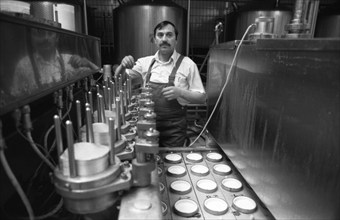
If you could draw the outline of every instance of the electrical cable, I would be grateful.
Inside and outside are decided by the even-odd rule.
[[[29,142],[31,141],[27,138],[28,137],[24,135],[19,129],[20,128],[16,128],[18,133],[27,141]],[[49,153],[45,150],[45,148],[39,144],[36,144],[37,148],[39,149],[39,148],[43,151],[47,153],[45,154]]]
[[[34,150],[39,156],[43,160],[40,164],[35,172],[31,181],[37,176],[38,172],[42,166],[43,162],[47,163],[48,166],[53,170],[56,165],[54,162],[49,160],[50,154],[53,150],[55,146],[55,140],[53,143],[50,149],[48,151],[47,142],[49,134],[52,130],[53,130],[54,126],[53,124],[48,130],[45,135],[44,138],[44,148],[37,144],[35,144],[30,132],[27,132],[27,137],[18,129],[17,128],[18,133],[28,141]],[[57,211],[52,210],[52,211],[42,216],[36,216],[35,219],[43,219],[52,215],[59,210],[62,205],[62,200],[55,209]],[[68,108],[66,113],[62,116],[62,120],[68,116],[72,108],[72,103],[71,101]],[[43,155],[40,151],[37,146],[40,146],[42,149],[47,151],[46,155]]]
[[[224,84],[217,100],[212,111],[207,120],[202,130],[198,136],[196,138],[188,147],[191,147],[200,137],[205,131],[207,126],[216,110],[219,102],[228,83],[230,78],[231,73],[233,69],[234,65],[235,62],[240,49],[245,37],[249,31],[253,26],[256,26],[256,24],[253,24],[249,25],[241,39],[239,45],[238,45],[234,56],[232,61],[231,66],[228,72],[226,80]]]
[[[101,78],[102,78],[104,74],[102,73],[98,78],[96,81],[97,84],[98,82]]]
[[[34,213],[30,203],[22,188],[19,183],[11,169],[8,163],[4,152],[5,146],[4,139],[3,141],[2,134],[2,123],[0,119],[0,160],[5,172],[13,186],[19,195],[27,211],[30,220],[34,220]]]
[[[29,216],[29,219],[31,220],[35,219],[34,216],[33,210],[29,202],[29,201],[20,185],[12,171],[8,163],[5,155],[3,150],[1,148],[0,150],[0,159],[3,167],[10,181],[22,200],[27,211]]]
[[[28,141],[33,149],[44,162],[50,167],[52,171],[56,168],[55,167],[49,159],[45,157],[45,155],[41,153],[41,152],[38,148],[33,139],[30,131],[26,131],[26,136]]]
[[[52,125],[47,131],[44,136],[44,149],[48,150],[47,144],[48,146],[48,137],[50,133],[54,128],[54,125]],[[54,166],[56,166],[56,163],[53,161],[52,160],[52,158],[50,158],[50,154],[54,149],[56,145],[56,141],[54,140],[51,146],[47,152],[45,156],[48,160],[49,157],[51,160],[51,164],[52,162]],[[31,182],[35,179],[39,172],[38,172],[41,168],[44,161],[42,161],[39,165],[32,177],[31,180]],[[67,111],[62,118],[63,121],[66,116],[67,116],[70,111],[72,107],[72,103],[70,103]],[[18,132],[27,140],[27,139],[19,130]],[[31,183],[28,188],[29,190],[31,186]]]
[[[47,150],[48,141],[48,137],[50,133],[54,128],[54,123],[47,131],[44,136],[44,146]],[[71,110],[72,108],[72,103],[70,103],[66,113],[62,116],[61,120],[64,120]]]
[[[39,150],[38,146],[41,146],[35,143],[31,135],[32,125],[30,117],[30,109],[28,105],[27,105],[23,107],[23,125],[26,135],[25,135],[20,131],[18,127],[16,127],[17,131],[21,136],[27,140],[33,149],[44,162],[53,170],[54,170],[55,166],[53,165],[51,161],[48,160],[43,153]]]
[[[63,199],[62,197],[58,203],[55,208],[52,209],[52,210],[45,214],[37,216],[34,216],[34,220],[42,220],[50,217],[56,214],[63,206]],[[30,218],[24,217],[17,217],[17,216],[14,218],[24,220],[28,219]]]
[[[46,151],[45,156],[46,158],[50,160],[53,165],[56,166],[56,164],[51,157],[50,154],[54,149],[56,145],[56,141],[54,140],[50,148],[48,148],[48,137],[50,133],[54,128],[54,125],[52,125],[47,131],[44,136],[44,151]],[[38,175],[39,171],[41,168],[44,161],[42,161],[39,165],[32,177],[30,181],[33,182],[33,181],[36,177]],[[70,103],[67,111],[62,118],[62,120],[68,115],[72,107],[72,103]],[[28,141],[25,135],[23,134],[18,130],[18,133],[24,138]],[[29,184],[27,192],[28,191],[29,193],[31,186],[31,184]],[[39,145],[37,144],[37,146],[41,146]]]
[[[63,198],[61,198],[61,199],[55,208],[49,212],[43,215],[37,216],[34,218],[37,220],[45,219],[54,215],[55,214],[62,208],[63,204]]]

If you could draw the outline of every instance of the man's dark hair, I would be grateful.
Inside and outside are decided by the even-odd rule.
[[[176,27],[172,22],[166,20],[164,21],[163,21],[157,24],[155,28],[154,29],[154,38],[156,35],[156,31],[159,29],[161,29],[166,26],[169,25],[173,26],[175,31],[176,40],[177,40],[178,32],[177,28]]]

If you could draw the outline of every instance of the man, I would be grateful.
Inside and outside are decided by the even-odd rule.
[[[32,28],[28,31],[29,35],[27,45],[27,53],[23,58],[19,60],[17,65],[16,65],[11,88],[10,94],[17,97],[30,94],[35,93],[40,89],[41,90],[49,88],[57,83],[61,83],[67,81],[69,77],[75,75],[81,71],[89,71],[93,72],[100,69],[97,66],[85,58],[78,55],[67,54],[65,53],[59,53],[58,46],[59,37],[57,33],[52,31],[36,28]]]
[[[160,139],[159,141],[160,147],[183,147],[186,137],[187,122],[186,121],[186,104],[200,104],[205,103],[206,97],[205,90],[202,83],[197,66],[190,58],[181,55],[175,49],[177,42],[178,32],[174,24],[168,21],[163,21],[154,28],[154,42],[158,49],[155,55],[145,57],[138,59],[136,64],[133,57],[129,55],[124,57],[115,72],[116,76],[120,74],[128,73],[132,79],[132,83],[143,82],[144,85],[149,84],[153,89],[153,100],[155,103],[155,113],[157,114],[156,123],[157,129],[160,133]]]

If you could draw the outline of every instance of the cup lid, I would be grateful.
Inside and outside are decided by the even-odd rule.
[[[168,175],[176,177],[181,177],[185,175],[186,173],[186,169],[184,167],[177,165],[172,165],[174,166],[170,166],[167,171]]]
[[[224,175],[228,175],[230,174],[232,170],[231,170],[230,166],[229,166],[225,164],[217,164],[213,166],[213,170],[215,174],[216,172],[216,174],[224,176]]]
[[[189,193],[192,189],[191,184],[188,182],[184,180],[177,180],[175,181],[170,184],[170,188],[171,192],[182,195]]]
[[[171,153],[166,155],[165,156],[164,160],[169,163],[178,164],[176,163],[181,163],[182,159],[181,155],[175,153]]]
[[[187,161],[194,163],[198,163],[203,161],[203,158],[201,154],[197,153],[190,153],[186,155],[186,156]]]
[[[218,162],[222,161],[223,158],[221,154],[216,152],[210,152],[212,153],[209,153],[206,155],[206,159],[209,161],[214,162]]]
[[[197,214],[199,210],[196,202],[190,199],[179,199],[174,205],[174,209],[175,213],[183,217],[191,217]]]
[[[235,192],[240,191],[242,188],[242,183],[237,179],[228,177],[228,178],[223,179],[222,182],[222,188],[228,191]]]
[[[212,181],[214,180],[206,179],[202,179],[198,181],[197,180],[196,186],[197,184],[197,189],[202,192],[207,193],[212,193],[216,191],[217,190],[217,186],[216,182]]]
[[[256,209],[257,206],[255,201],[252,199],[246,196],[238,196],[233,199],[233,205],[232,203],[233,208],[234,208],[239,211],[243,213],[248,214],[253,213]]]
[[[209,213],[215,215],[222,215],[226,213],[228,209],[228,205],[227,202],[220,198],[209,198],[204,201],[204,209]]]
[[[199,164],[192,166],[191,169],[190,169],[193,174],[197,176],[205,176],[209,174],[209,168],[203,165]]]

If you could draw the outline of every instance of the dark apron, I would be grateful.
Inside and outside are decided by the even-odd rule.
[[[149,84],[152,89],[153,99],[155,106],[155,112],[157,116],[156,121],[156,129],[160,132],[159,145],[161,147],[183,147],[186,137],[187,124],[186,115],[186,107],[184,107],[178,103],[177,99],[171,100],[170,101],[165,98],[164,97],[161,92],[163,88],[170,86],[174,86],[174,81],[176,73],[184,57],[182,54],[178,59],[175,66],[170,74],[168,83],[155,83],[150,81],[151,73],[151,69],[156,60],[153,59],[149,67],[146,78],[146,84]]]

